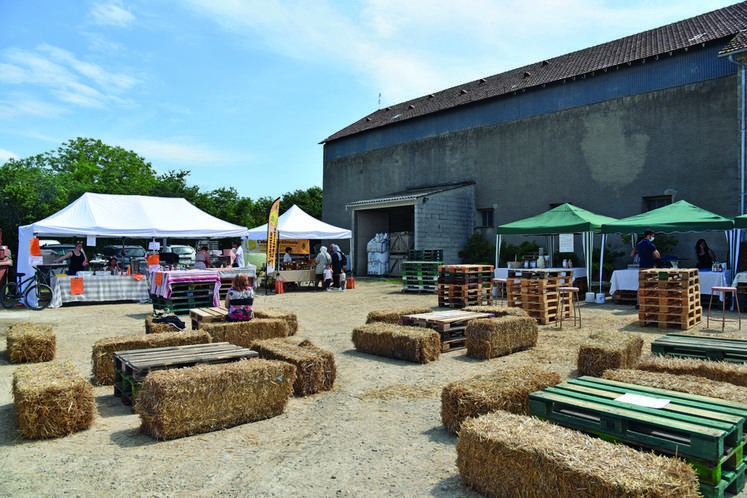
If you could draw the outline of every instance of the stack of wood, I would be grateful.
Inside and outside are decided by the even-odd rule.
[[[573,278],[573,270],[549,269],[509,269],[507,281],[507,298],[509,307],[518,307],[527,311],[529,315],[537,319],[542,325],[557,321],[559,310],[559,288],[570,285]],[[564,320],[570,317],[570,307],[566,307]]]
[[[656,325],[661,328],[673,327],[685,330],[691,328],[702,321],[702,310],[700,298],[700,289],[699,274],[697,269],[652,269],[639,271],[639,326]]]
[[[467,306],[492,304],[493,298],[493,277],[494,267],[490,265],[443,265],[439,267],[438,288],[438,296],[439,306],[461,308]]]

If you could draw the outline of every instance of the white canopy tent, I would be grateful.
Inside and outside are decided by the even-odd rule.
[[[206,213],[182,198],[169,198],[144,196],[86,193],[71,204],[47,218],[32,224],[19,227],[19,240],[17,264],[18,272],[32,274],[33,270],[29,262],[30,248],[29,242],[34,237],[51,237],[62,236],[74,237],[123,238],[246,238],[248,232],[247,228],[229,223]]]
[[[353,236],[351,230],[340,228],[323,222],[311,216],[295,204],[278,218],[278,239],[349,239]],[[248,240],[266,240],[268,223],[248,231]]]

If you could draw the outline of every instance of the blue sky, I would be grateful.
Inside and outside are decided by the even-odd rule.
[[[322,185],[322,146],[320,141],[376,109],[504,71],[701,14],[737,2],[710,0],[529,0],[332,0],[259,2],[246,0],[138,0],[120,1],[0,0],[0,162],[55,150],[63,143],[77,137],[90,137],[137,152],[159,172],[182,169],[192,171],[188,181],[206,191],[229,186],[254,199]]]

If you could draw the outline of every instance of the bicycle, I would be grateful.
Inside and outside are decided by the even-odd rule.
[[[35,274],[24,280],[25,273],[20,273],[16,275],[16,282],[8,282],[0,290],[0,303],[4,309],[10,309],[22,302],[27,308],[38,311],[46,308],[52,303],[53,291],[51,287],[43,282],[43,277],[39,269],[34,266]]]

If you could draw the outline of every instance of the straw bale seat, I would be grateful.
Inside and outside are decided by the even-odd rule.
[[[663,356],[646,356],[634,367],[639,370],[667,373],[678,375],[690,375],[721,382],[727,382],[739,386],[747,386],[747,364],[743,364],[721,361],[713,361],[698,359],[675,358]]]
[[[681,375],[659,372],[652,372],[635,369],[621,369],[619,370],[606,370],[603,374],[603,378],[615,381],[661,389],[665,389],[702,396],[712,397],[744,404],[747,404],[747,386],[736,386],[728,382],[712,380],[697,376],[685,374]]]
[[[141,418],[141,431],[159,439],[171,439],[228,428],[249,422],[270,418],[282,413],[293,390],[295,367],[286,362],[257,359],[251,359],[231,363],[203,365],[185,368],[153,371],[146,377],[134,408]]]
[[[333,354],[315,346],[310,341],[292,342],[286,339],[269,339],[256,341],[252,344],[251,349],[259,353],[259,357],[263,359],[284,361],[293,364],[296,368],[296,376],[293,386],[295,396],[305,396],[322,391],[332,390],[336,376],[336,367]]]
[[[545,368],[534,366],[509,367],[503,365],[500,369],[491,373],[449,383],[443,388],[441,398],[441,416],[443,424],[449,431],[457,433],[462,423],[467,419],[499,410],[520,414],[529,415],[529,393],[554,386],[561,382],[560,375]]]
[[[526,316],[509,316],[505,315],[498,318],[491,318],[470,320],[465,330],[465,344],[468,356],[479,359],[489,359],[532,348],[536,345],[539,331],[536,319]]]
[[[397,325],[384,322],[373,322],[353,329],[352,340],[357,351],[370,354],[418,363],[426,363],[438,359],[441,351],[441,336],[437,331],[428,328]]]
[[[598,333],[594,332],[580,345],[577,360],[578,376],[589,376],[600,377],[606,369],[615,369],[634,368],[640,359],[644,340],[638,335],[629,334],[620,332],[610,333]]]
[[[56,351],[56,338],[53,332],[51,325],[44,325],[28,323],[14,323],[9,326],[6,341],[8,359],[10,363],[22,363],[29,362],[33,363],[50,361],[54,359]]]
[[[462,308],[463,311],[486,313],[492,313],[496,318],[505,316],[526,317],[530,316],[526,310],[516,307],[507,307],[499,305],[473,305]]]
[[[396,325],[403,325],[403,316],[413,314],[429,313],[433,311],[430,307],[412,307],[408,307],[391,309],[377,310],[370,311],[367,316],[366,323],[367,324],[378,322],[388,323]]]
[[[488,496],[564,496],[604,497],[693,498],[699,496],[699,485],[696,473],[686,462],[677,459],[639,451],[626,446],[596,439],[577,431],[534,418],[499,411],[468,420],[462,425],[457,446],[457,464],[462,480],[470,487]]]
[[[69,361],[54,361],[48,363],[20,366],[14,371],[12,388],[13,394],[15,415],[18,427],[23,437],[31,439],[40,438],[56,438],[89,428],[94,421],[96,410],[93,386],[85,380]]]
[[[94,344],[92,350],[92,370],[95,385],[114,385],[114,377],[113,356],[115,352],[120,351],[186,345],[211,343],[210,336],[207,332],[200,330],[198,331],[168,332],[164,333],[146,334],[131,336],[118,336],[101,339]]]
[[[290,335],[290,329],[287,320],[280,318],[255,318],[251,320],[235,322],[224,322],[210,323],[202,326],[200,330],[208,333],[211,337],[213,342],[228,342],[242,347],[249,348],[254,341],[259,340],[275,338],[286,337]]]
[[[294,336],[298,330],[298,319],[296,314],[288,311],[273,308],[255,309],[253,311],[254,319],[265,319],[278,318],[286,321],[289,329],[288,336]]]

